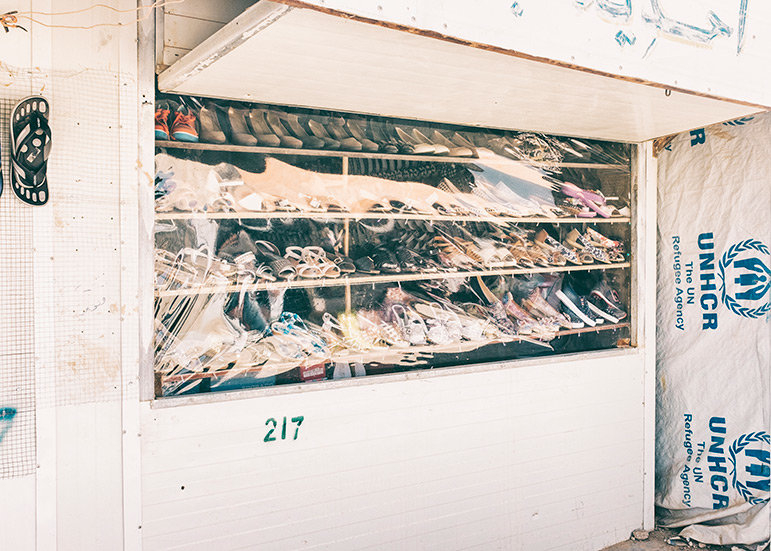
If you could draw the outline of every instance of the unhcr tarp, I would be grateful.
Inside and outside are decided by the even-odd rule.
[[[664,524],[684,528],[682,535],[705,543],[722,544],[758,543],[769,539],[770,423],[771,313],[771,116],[766,114],[717,125],[678,136],[659,156],[658,213],[658,303],[657,442],[657,501]]]

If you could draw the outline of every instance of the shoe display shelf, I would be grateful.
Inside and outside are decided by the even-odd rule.
[[[345,287],[346,312],[351,312],[351,287],[415,281],[509,275],[554,274],[572,272],[600,272],[631,269],[631,261],[575,265],[526,267],[512,266],[499,266],[482,269],[427,272],[393,273],[373,275],[348,275],[332,278],[282,280],[230,285],[192,285],[176,289],[155,290],[155,297],[181,297],[193,295],[336,287]],[[550,224],[558,227],[562,225],[631,224],[631,216],[593,217],[497,216],[380,212],[279,211],[156,212],[156,221],[167,221],[204,219],[219,220],[309,219],[319,221],[341,221],[344,225],[344,255],[349,255],[350,223],[362,220],[416,220],[430,222],[484,222],[503,225],[512,224],[533,225]],[[269,156],[294,156],[338,158],[342,160],[342,179],[348,175],[348,158],[390,159],[404,161],[469,164],[477,163],[492,167],[516,164],[534,167],[584,169],[630,174],[630,164],[520,161],[504,157],[493,158],[459,157],[419,154],[401,154],[235,145],[230,144],[191,143],[156,139],[156,150],[162,151],[166,149],[212,151]],[[485,340],[411,346],[407,349],[377,349],[366,351],[348,351],[323,357],[312,357],[299,360],[291,360],[251,369],[239,369],[238,376],[258,374],[262,377],[271,372],[282,373],[294,368],[319,366],[337,362],[388,363],[388,358],[408,354],[465,353],[491,344],[522,342],[543,344],[526,335],[509,335]],[[163,387],[202,380],[205,387],[209,380],[231,377],[230,368],[178,374],[156,373],[156,395],[163,395]],[[561,329],[555,333],[555,338],[571,335],[617,331],[631,328],[631,322],[620,322],[573,329]],[[617,346],[629,346],[628,339],[620,338]]]

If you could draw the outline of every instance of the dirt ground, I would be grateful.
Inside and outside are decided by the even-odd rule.
[[[643,541],[638,541],[631,539],[606,548],[601,551],[676,551],[680,550],[684,551],[692,549],[702,549],[706,551],[757,551],[758,545],[746,546],[722,546],[701,544],[697,542],[687,542],[677,537],[677,532],[673,530],[661,529],[657,529],[648,533],[648,539]],[[666,542],[671,538],[676,538],[670,543]],[[762,544],[759,548],[763,548]]]

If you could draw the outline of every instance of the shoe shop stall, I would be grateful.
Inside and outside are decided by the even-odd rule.
[[[144,154],[143,164],[155,163],[154,193],[142,210],[154,221],[141,258],[153,261],[153,293],[145,296],[147,357],[143,365],[142,536],[147,549],[197,545],[258,548],[333,547],[596,549],[626,538],[634,528],[653,528],[656,167],[652,139],[763,110],[761,90],[751,73],[752,59],[736,52],[758,46],[704,14],[716,27],[708,32],[633,4],[577,3],[556,9],[520,3],[465,8],[444,3],[260,2],[175,58],[174,42],[190,39],[166,23],[153,112],[155,147]],[[686,66],[710,61],[727,71],[709,82]],[[566,28],[558,40],[544,28]]]
[[[14,496],[0,505],[0,548],[116,549],[475,548],[595,550],[628,538],[633,529],[654,527],[657,159],[667,136],[763,112],[771,101],[760,70],[771,50],[758,22],[770,19],[769,8],[741,4],[679,12],[655,2],[450,2],[141,0],[108,7],[77,1],[58,14],[31,4],[4,18],[15,54],[4,61],[0,114],[5,129],[28,95],[49,113],[48,178],[16,188],[7,171],[22,140],[1,141],[6,192],[0,198],[0,256],[5,271],[0,284],[0,327],[14,315],[19,321],[0,333],[0,444],[0,494]]]

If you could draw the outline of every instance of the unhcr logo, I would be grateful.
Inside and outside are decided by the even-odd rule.
[[[732,484],[745,500],[751,504],[758,504],[768,501],[771,481],[771,469],[769,445],[771,441],[770,435],[762,431],[742,435],[728,448],[728,458],[731,465]]]
[[[720,289],[722,301],[734,314],[751,319],[762,318],[771,311],[771,269],[769,265],[769,248],[759,240],[747,239],[731,246],[723,255],[718,266],[718,276],[720,280]]]

